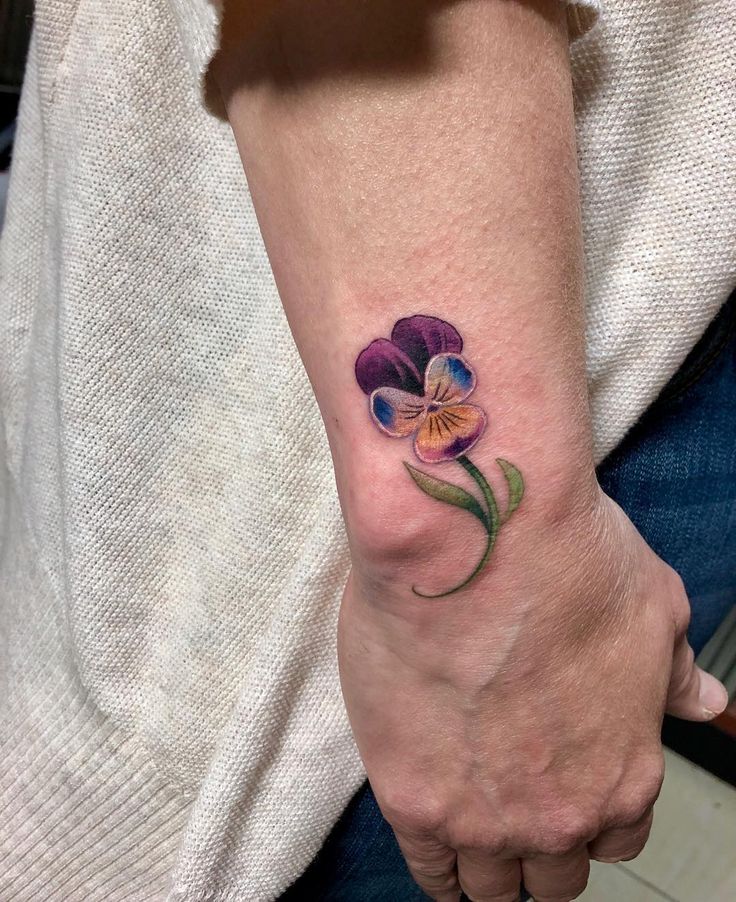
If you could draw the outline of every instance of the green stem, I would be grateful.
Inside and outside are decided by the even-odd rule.
[[[423,593],[412,586],[413,593],[424,598],[442,598],[455,593],[467,586],[485,567],[493,551],[500,526],[500,516],[497,503],[491,486],[478,468],[463,454],[457,460],[479,487],[488,508],[488,522],[486,546],[482,557],[472,573],[461,583],[449,590],[434,594]]]
[[[491,534],[494,542],[500,526],[500,516],[494,493],[490,485],[479,469],[473,464],[467,456],[463,455],[457,458],[457,462],[463,467],[479,486],[487,505],[489,521],[489,534]]]

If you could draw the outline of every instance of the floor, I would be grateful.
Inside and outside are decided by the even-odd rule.
[[[636,860],[616,865],[594,864],[588,888],[579,899],[583,902],[721,902],[736,902],[736,790],[668,750],[664,786],[655,810],[654,827],[647,847]]]

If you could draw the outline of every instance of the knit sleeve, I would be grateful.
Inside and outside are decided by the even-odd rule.
[[[210,62],[217,53],[220,39],[223,10],[226,0],[169,0],[181,34],[183,50],[194,74],[200,85],[204,102],[208,109],[219,117],[224,118],[224,112],[218,92],[213,90],[208,77]],[[601,0],[559,0],[567,5],[567,10],[570,39],[574,40],[592,28],[600,12]]]

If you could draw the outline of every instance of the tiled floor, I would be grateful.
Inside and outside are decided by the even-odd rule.
[[[618,865],[594,864],[588,888],[580,899],[584,902],[730,902],[736,902],[736,790],[668,751],[665,782],[655,810],[654,827],[647,847],[636,860]]]

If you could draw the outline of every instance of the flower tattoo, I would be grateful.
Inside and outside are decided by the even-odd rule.
[[[463,339],[451,324],[433,316],[416,315],[396,321],[390,339],[380,338],[370,343],[358,356],[354,367],[358,385],[369,398],[369,414],[380,431],[393,438],[412,438],[415,456],[426,465],[456,460],[474,481],[480,490],[482,501],[464,489],[422,471],[405,462],[408,473],[421,490],[437,500],[469,511],[483,524],[487,538],[483,557],[469,576],[458,585],[440,593],[428,594],[412,588],[416,595],[433,598],[444,597],[465,587],[482,571],[490,559],[500,527],[520,505],[524,491],[523,479],[517,468],[501,458],[496,459],[507,484],[508,499],[503,515],[499,509],[492,486],[465,454],[480,440],[487,426],[486,414],[479,406],[465,402],[476,388],[476,375],[470,363],[462,356]]]

